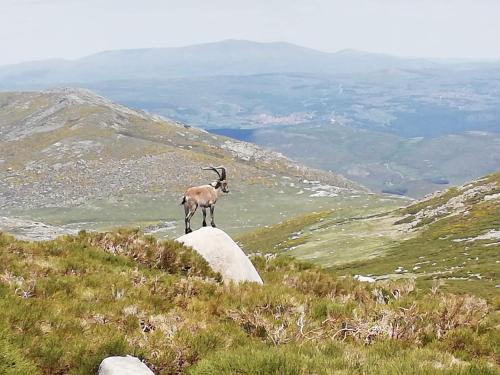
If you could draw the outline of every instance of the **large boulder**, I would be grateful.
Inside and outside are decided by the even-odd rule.
[[[143,363],[137,358],[132,356],[115,356],[111,357],[108,357],[103,360],[99,366],[98,375],[154,375],[154,373]]]
[[[231,281],[240,282],[248,281],[263,284],[262,279],[249,259],[239,246],[223,231],[219,229],[210,227],[203,227],[200,229],[180,237],[176,241],[180,242],[196,251],[209,263],[213,270],[221,274],[225,282]]]

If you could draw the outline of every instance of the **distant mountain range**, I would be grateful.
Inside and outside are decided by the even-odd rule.
[[[368,53],[351,50],[345,50],[334,53],[326,53],[288,43],[261,43],[238,40],[225,41],[177,48],[160,48],[107,51],[98,53],[76,60],[67,60],[59,59],[38,61],[0,67],[0,83],[3,87],[63,84],[71,82],[86,83],[115,80],[151,80],[188,77],[197,77],[227,75],[246,75],[270,73],[285,73],[342,74],[363,73],[386,69],[413,69],[434,68],[441,65],[430,60],[414,58],[401,58],[387,55]]]
[[[376,191],[384,191],[419,197],[448,183],[461,183],[498,169],[500,158],[499,134],[500,130],[500,62],[450,61],[399,57],[349,50],[327,53],[287,43],[261,43],[237,40],[219,42],[185,47],[106,51],[76,60],[47,60],[0,67],[0,90],[42,89],[66,86],[87,88],[123,105],[157,114],[198,127],[277,150],[309,165],[342,173]]]

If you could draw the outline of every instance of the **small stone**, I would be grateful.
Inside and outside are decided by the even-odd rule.
[[[365,282],[372,283],[376,281],[374,278],[367,276],[360,275],[356,275],[352,278],[361,282]]]
[[[137,358],[132,356],[125,356],[127,357],[116,356],[105,358],[101,363],[98,371],[98,375],[154,375],[154,373],[143,363]]]

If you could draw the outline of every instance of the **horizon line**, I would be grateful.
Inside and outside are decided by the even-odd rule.
[[[402,59],[415,59],[446,63],[500,63],[500,58],[486,57],[479,58],[465,57],[438,57],[426,56],[404,55],[395,54],[377,51],[370,51],[352,48],[342,48],[331,52],[283,40],[269,41],[259,41],[248,39],[227,38],[206,42],[195,43],[178,46],[135,47],[100,50],[74,58],[60,57],[51,57],[28,60],[22,60],[17,62],[5,64],[0,64],[0,68],[10,67],[18,65],[42,62],[47,61],[57,61],[74,62],[92,56],[105,53],[109,53],[123,51],[137,51],[156,50],[179,49],[203,46],[213,44],[219,44],[227,42],[245,42],[257,44],[286,44],[292,46],[310,50],[328,55],[333,55],[348,52],[397,58]]]

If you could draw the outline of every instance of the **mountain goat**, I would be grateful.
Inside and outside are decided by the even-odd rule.
[[[191,187],[186,190],[181,205],[184,205],[185,217],[185,234],[192,232],[190,224],[190,220],[195,213],[198,207],[202,207],[203,217],[203,226],[206,226],[206,209],[210,207],[211,226],[216,227],[214,220],[214,209],[219,195],[221,191],[225,193],[229,193],[228,185],[226,179],[226,170],[223,166],[215,167],[203,167],[202,170],[212,170],[216,172],[219,178],[215,181],[207,185]]]

